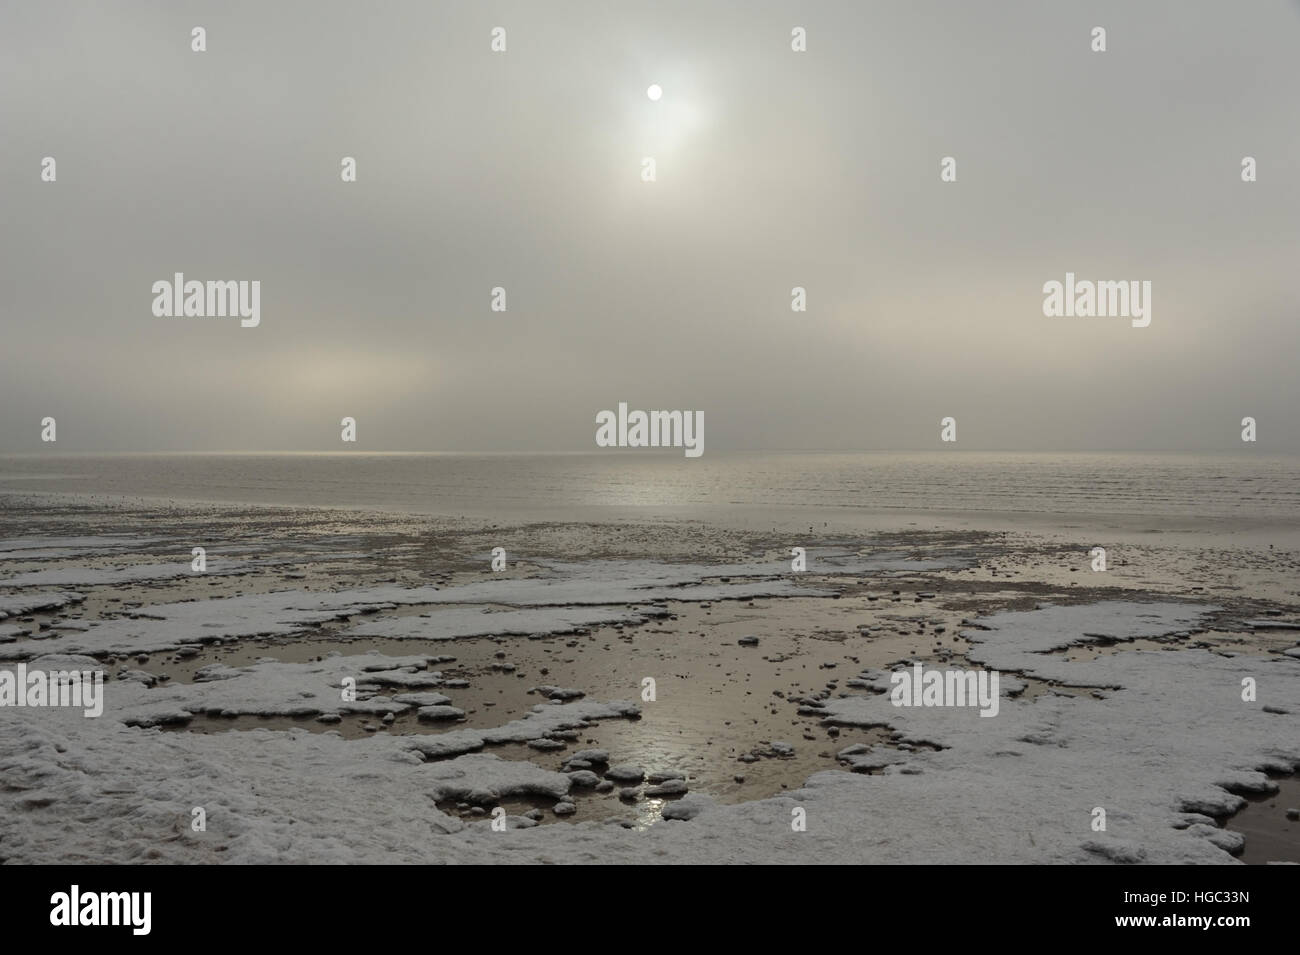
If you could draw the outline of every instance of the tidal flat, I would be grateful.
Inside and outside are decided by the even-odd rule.
[[[1136,530],[1110,550],[1102,573],[1070,530],[810,527],[808,533],[684,520],[501,523],[353,510],[93,500],[76,496],[5,497],[0,527],[0,668],[104,670],[104,715],[42,707],[0,708],[0,857],[9,862],[1199,862],[1300,862],[1295,771],[1300,761],[1300,628],[1293,590],[1300,553]],[[914,665],[1000,672],[1000,705],[993,719],[970,707],[893,705],[889,677]]]

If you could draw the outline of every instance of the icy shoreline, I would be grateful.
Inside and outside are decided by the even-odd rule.
[[[779,561],[673,564],[644,560],[534,561],[533,575],[420,587],[380,584],[326,592],[284,590],[145,604],[126,615],[65,622],[81,629],[54,636],[9,633],[0,657],[50,667],[103,665],[104,657],[180,651],[262,637],[288,640],[323,623],[358,649],[299,664],[268,660],[205,666],[191,683],[157,683],[131,673],[107,684],[105,716],[92,721],[60,709],[0,711],[5,731],[0,737],[0,859],[17,862],[893,862],[1232,863],[1242,837],[1214,823],[1270,784],[1264,773],[1300,768],[1300,659],[1282,652],[1232,655],[1185,645],[1215,609],[1207,604],[1112,599],[992,614],[961,631],[969,663],[1033,680],[1092,692],[1005,695],[993,720],[967,708],[909,709],[890,705],[885,667],[866,667],[842,689],[802,703],[826,727],[886,727],[894,738],[887,746],[857,745],[840,754],[844,770],[817,771],[799,789],[729,805],[696,791],[666,802],[665,818],[640,831],[598,821],[536,825],[536,818],[509,809],[504,832],[493,830],[487,808],[522,797],[563,803],[606,770],[580,777],[483,748],[540,743],[563,751],[600,722],[636,720],[646,704],[586,698],[538,703],[521,718],[403,736],[379,731],[355,740],[321,728],[243,729],[204,733],[162,730],[207,715],[335,719],[348,714],[453,719],[480,691],[443,678],[436,651],[394,656],[366,651],[365,640],[381,638],[448,649],[485,635],[545,637],[599,627],[638,628],[714,602],[817,600],[830,611],[844,586],[893,574],[956,573],[967,561],[836,551],[815,552],[810,583]],[[0,543],[0,552],[49,553],[75,560],[77,547],[135,560],[112,540],[29,540]],[[85,595],[28,593],[0,595],[10,617],[77,606]],[[1067,660],[1066,649],[1160,639],[1162,646]],[[449,814],[438,806],[459,801],[485,809],[480,818]],[[1257,700],[1242,701],[1243,678],[1258,685]],[[207,831],[191,830],[192,812],[203,808]],[[1095,809],[1105,808],[1106,831],[1094,829]],[[41,586],[40,572],[28,570],[23,582]]]

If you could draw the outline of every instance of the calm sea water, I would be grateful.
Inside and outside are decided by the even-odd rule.
[[[628,514],[688,514],[707,519],[740,510],[816,515],[872,511],[1164,516],[1179,518],[1220,518],[1287,523],[1300,522],[1300,458],[1228,455],[928,452],[714,454],[690,461],[677,453],[612,452],[588,454],[509,455],[505,454],[24,455],[0,457],[0,508],[18,506],[14,493],[45,492],[159,498],[171,500],[366,508],[424,514],[581,519],[601,519]]]

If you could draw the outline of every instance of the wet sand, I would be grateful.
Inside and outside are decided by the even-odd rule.
[[[592,700],[640,700],[641,718],[595,722],[550,752],[515,743],[487,747],[498,755],[558,771],[576,748],[608,749],[611,764],[634,763],[650,773],[680,773],[691,791],[733,804],[800,787],[813,772],[847,767],[836,753],[857,743],[910,748],[894,730],[829,726],[801,701],[847,695],[858,672],[911,660],[969,666],[960,630],[991,613],[1141,594],[1212,600],[1221,607],[1214,627],[1179,641],[1139,640],[1070,647],[1061,652],[1067,661],[1162,648],[1204,646],[1222,654],[1268,655],[1296,646],[1297,632],[1246,628],[1241,621],[1270,614],[1279,619],[1294,609],[1294,553],[1211,555],[1200,549],[1115,548],[1111,574],[1090,573],[1086,547],[1064,548],[1058,540],[988,531],[896,531],[873,538],[872,546],[930,558],[957,557],[968,566],[925,573],[890,573],[861,577],[800,575],[800,587],[832,589],[835,596],[665,602],[670,615],[637,625],[594,627],[547,637],[507,636],[435,640],[344,637],[356,619],[322,622],[287,637],[228,639],[181,653],[104,658],[110,672],[144,669],[165,684],[189,683],[208,665],[246,666],[265,659],[305,663],[335,653],[431,654],[454,658],[436,665],[446,679],[466,683],[444,691],[466,717],[453,724],[422,722],[411,709],[384,722],[373,714],[348,714],[328,723],[312,717],[197,716],[167,733],[209,733],[293,727],[355,739],[372,734],[435,734],[465,726],[491,728],[521,717],[543,699],[530,689],[541,684],[578,688]],[[5,510],[0,531],[7,537],[54,533],[167,533],[168,543],[131,550],[129,563],[186,560],[189,541],[227,557],[263,561],[255,572],[74,588],[87,599],[57,613],[33,613],[10,621],[36,637],[57,635],[66,626],[146,612],[150,604],[287,590],[325,591],[370,584],[454,586],[487,578],[530,577],[543,570],[528,557],[563,553],[566,559],[684,559],[720,563],[785,556],[790,540],[767,532],[727,530],[692,523],[631,525],[538,524],[507,528],[371,514],[219,507],[185,515],[76,507],[52,522]],[[1245,809],[1219,822],[1248,836],[1243,861],[1300,860],[1295,824],[1283,812],[1300,802],[1296,779],[1283,776],[1278,794],[1250,798]],[[636,799],[575,788],[575,813],[557,817],[549,801],[532,797],[501,800],[511,814],[536,809],[545,823],[610,819],[638,829],[658,820],[667,799],[646,796],[643,784]],[[118,554],[0,563],[4,577],[62,567],[108,568],[127,562]],[[1023,678],[1024,696],[1097,694],[1095,690]],[[485,565],[492,546],[507,547],[510,568],[495,576]],[[861,537],[826,532],[816,538],[819,545],[861,547]],[[385,621],[428,613],[427,605],[385,609]],[[485,811],[463,802],[439,807],[471,819]],[[655,680],[655,699],[641,696],[645,678]]]

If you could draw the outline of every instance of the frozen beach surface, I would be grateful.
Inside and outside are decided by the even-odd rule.
[[[436,587],[404,588],[393,585],[325,593],[284,591],[154,605],[139,608],[133,612],[140,619],[118,618],[104,620],[87,633],[32,641],[20,641],[0,646],[0,659],[20,659],[51,652],[115,654],[144,653],[173,650],[183,645],[254,636],[295,634],[309,625],[403,605],[428,602],[437,592]],[[22,598],[0,598],[0,612],[6,608],[2,601]]]
[[[982,719],[977,708],[893,707],[885,671],[866,670],[858,694],[825,701],[823,720],[842,726],[889,726],[915,748],[891,751],[873,775],[835,771],[817,773],[799,790],[731,806],[687,795],[644,832],[593,822],[493,829],[446,815],[435,804],[458,799],[485,806],[512,795],[567,800],[573,777],[477,751],[489,743],[522,743],[599,720],[636,717],[636,704],[585,700],[539,704],[524,717],[495,728],[355,739],[300,730],[185,734],[125,725],[134,714],[175,711],[281,712],[285,704],[326,712],[344,675],[421,672],[422,657],[337,656],[309,665],[262,662],[249,667],[212,669],[195,685],[151,690],[131,681],[110,684],[105,716],[95,721],[65,710],[11,710],[0,746],[0,844],[7,859],[29,862],[86,859],[121,861],[344,862],[1058,862],[1223,863],[1241,839],[1211,822],[1241,804],[1239,793],[1265,791],[1271,785],[1262,770],[1300,766],[1300,662],[1281,656],[1226,656],[1199,649],[1133,650],[1070,663],[1057,650],[1092,641],[1175,636],[1195,626],[1206,607],[1115,602],[993,615],[968,634],[978,664],[1099,689],[1100,696],[1053,694],[1001,699],[998,717]],[[394,709],[419,703],[382,697],[377,684],[360,701]],[[189,830],[192,808],[206,809],[207,832]],[[1246,677],[1256,682],[1257,700],[1241,699]],[[1106,831],[1092,828],[1097,807],[1106,810]],[[790,825],[802,814],[806,832]]]
[[[111,586],[139,582],[165,580],[199,575],[191,569],[190,557],[166,563],[141,564],[112,568],[88,568],[80,567],[52,568],[0,578],[0,587],[14,587]],[[208,555],[207,567],[202,576],[218,576],[250,573],[262,566],[265,562],[228,561],[219,555]]]
[[[143,548],[160,540],[126,535],[87,535],[83,536],[48,536],[4,539],[0,541],[0,561],[14,560],[27,561],[56,558],[74,558],[116,553]]]
[[[932,585],[888,583],[892,576],[961,568],[963,558],[912,560],[909,554],[809,548],[807,573],[793,573],[788,558],[713,564],[641,560],[551,560],[513,553],[508,573],[485,573],[476,542],[472,569],[384,569],[370,587],[355,572],[303,570],[307,583],[261,583],[296,588],[232,596],[229,579],[204,600],[184,580],[189,562],[160,563],[148,537],[101,536],[4,540],[0,558],[19,562],[0,594],[0,659],[43,669],[107,669],[103,717],[87,718],[73,708],[6,708],[0,715],[0,862],[192,862],[1231,862],[1241,838],[1213,822],[1271,784],[1263,772],[1300,765],[1300,659],[1279,652],[1229,655],[1187,645],[1212,608],[1184,603],[1096,602],[992,614],[962,632],[961,664],[1002,671],[998,716],[984,719],[977,708],[894,707],[886,671],[844,662],[882,642],[911,648],[922,623],[948,648],[959,609],[939,623]],[[648,708],[677,706],[668,681],[653,704],[609,698],[635,692],[642,671],[609,673],[612,647],[662,673],[679,614],[695,651],[715,638],[757,665],[781,656],[778,626],[794,630],[835,687],[799,706],[807,729],[845,728],[839,743],[779,726],[762,738],[767,760],[792,775],[759,783],[758,765],[735,764],[754,788],[721,796],[689,766],[628,743],[652,728]],[[450,657],[411,642],[568,635],[611,625],[618,633],[536,644],[507,639],[481,653],[478,670],[439,671]],[[636,831],[586,815],[601,797],[617,805],[616,782],[660,803]],[[837,600],[847,581],[917,594],[878,604]],[[341,537],[313,552],[313,563],[365,552],[365,541]],[[129,656],[179,650],[169,682]],[[756,617],[774,618],[753,649],[735,650]],[[11,618],[59,611],[89,599],[72,617],[23,623]],[[247,546],[248,562],[277,559],[289,544],[280,539],[270,551]],[[859,628],[866,607],[897,626]],[[496,832],[488,814],[505,801],[509,825]],[[409,641],[384,653],[363,651],[369,640]],[[836,753],[855,771],[815,771]],[[1082,661],[1069,650],[1123,648]],[[1158,640],[1166,649],[1121,647],[1134,639]],[[206,832],[190,828],[196,807],[206,813]],[[264,646],[206,647],[268,637]],[[1241,699],[1245,678],[1255,680],[1256,699]],[[1106,810],[1106,830],[1093,827],[1097,807]],[[297,648],[305,633],[327,647]],[[249,728],[261,716],[277,728]],[[565,672],[566,656],[586,664]],[[475,657],[468,643],[450,653]],[[715,744],[708,759],[729,760]]]
[[[644,560],[575,562],[551,560],[533,560],[549,572],[549,576],[493,579],[447,588],[439,593],[435,603],[496,603],[511,606],[541,607],[562,605],[631,604],[669,600],[696,601],[791,596],[798,594],[829,596],[833,591],[798,584],[800,576],[921,572],[962,565],[960,559],[914,560],[891,554],[864,556],[812,549],[808,554],[808,571],[795,574],[786,560],[715,565],[657,562]]]
[[[0,620],[10,617],[22,615],[44,610],[59,609],[84,600],[84,595],[76,593],[42,593],[38,594],[0,595]]]
[[[144,726],[183,722],[200,713],[215,716],[318,716],[328,714],[365,713],[379,715],[405,712],[415,704],[394,700],[379,692],[379,687],[401,682],[401,675],[425,674],[429,685],[440,684],[439,675],[425,671],[429,656],[390,657],[374,653],[354,656],[334,655],[313,663],[284,663],[271,660],[237,668],[216,663],[198,670],[193,684],[172,684],[145,692],[134,692],[114,684],[109,688],[107,705],[115,717],[131,725]],[[42,665],[39,657],[31,666]],[[345,679],[353,682],[345,689]]]
[[[536,637],[567,633],[590,627],[614,624],[636,624],[645,622],[654,611],[648,608],[632,609],[597,605],[593,607],[548,607],[493,611],[481,608],[442,607],[431,613],[397,618],[367,621],[344,631],[341,636],[348,639],[371,637],[384,637],[396,639],[449,640],[460,638],[491,635]]]
[[[257,636],[292,635],[314,624],[406,605],[431,605],[428,614],[367,621],[345,631],[346,638],[372,637],[444,639],[490,635],[545,635],[610,623],[638,623],[668,611],[643,605],[666,601],[694,601],[792,596],[831,596],[835,591],[800,584],[785,561],[719,566],[636,561],[551,562],[544,562],[548,576],[492,579],[444,588],[384,586],[324,593],[294,590],[149,605],[133,610],[134,618],[103,619],[85,633],[0,644],[0,659],[18,660],[49,652],[115,654],[149,653],[173,650],[180,646]],[[175,570],[164,564],[114,570],[52,569],[18,577],[24,585],[61,579],[100,584],[186,575],[186,564]],[[910,560],[895,556],[863,557],[812,553],[809,566],[827,573],[885,573],[902,569],[922,570],[945,566],[945,562]],[[81,597],[75,594],[0,596],[0,617],[60,606]],[[484,612],[483,604],[511,609]]]
[[[1300,665],[1282,657],[1226,656],[1196,649],[1140,650],[1070,662],[1052,651],[1102,640],[1182,635],[1207,608],[1189,605],[1112,602],[993,615],[980,621],[990,629],[968,631],[971,659],[991,669],[1018,670],[1038,679],[1101,688],[1101,697],[1047,693],[1031,700],[1002,698],[998,717],[982,719],[977,708],[893,706],[888,673],[868,670],[861,676],[878,694],[827,701],[824,722],[848,726],[890,726],[904,742],[941,747],[915,749],[904,757],[883,747],[850,754],[860,765],[884,767],[880,780],[907,777],[922,782],[928,801],[954,799],[963,788],[974,794],[972,806],[981,823],[997,830],[1013,819],[1056,861],[1080,861],[1086,854],[1113,861],[1223,862],[1223,846],[1236,844],[1205,816],[1222,816],[1242,806],[1241,792],[1268,792],[1272,787],[1263,770],[1288,772],[1300,765]],[[1095,807],[1106,810],[1107,830],[1089,830]],[[1242,699],[1244,678],[1254,679],[1259,697],[1250,703]],[[960,828],[972,815],[968,811],[952,823]]]

